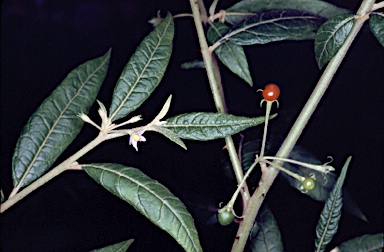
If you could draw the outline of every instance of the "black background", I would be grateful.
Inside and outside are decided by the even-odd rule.
[[[138,44],[153,29],[147,21],[160,9],[170,11],[174,14],[190,12],[189,1],[71,1],[43,0],[19,1],[3,1],[1,17],[1,184],[6,196],[12,191],[11,157],[19,135],[28,118],[69,72],[83,62],[100,56],[112,47],[112,55],[108,74],[97,98],[108,106],[117,78]],[[354,156],[345,185],[370,221],[362,221],[347,213],[343,214],[338,234],[334,238],[330,247],[362,234],[383,232],[384,109],[384,50],[365,25],[340,68],[323,100],[300,139],[298,144],[324,161],[328,155],[334,156],[334,164],[340,169],[349,154]],[[129,251],[182,251],[181,247],[167,234],[149,222],[129,205],[104,190],[82,171],[68,171],[37,190],[1,215],[1,251],[87,251],[132,238],[136,239]],[[226,227],[206,222],[220,202],[228,200],[235,187],[234,182],[223,174],[222,163],[224,141],[220,140],[203,143],[187,141],[188,152],[155,133],[147,133],[147,142],[139,144],[138,154],[128,143],[128,138],[106,142],[82,158],[79,163],[100,162],[113,162],[140,168],[146,174],[164,184],[185,203],[195,219],[204,251],[229,251],[237,228],[237,223]],[[237,115],[258,116],[264,113],[259,107],[260,94],[255,91],[271,81],[281,85],[279,117],[272,122],[272,134],[276,136],[273,144],[278,145],[286,134],[321,74],[314,60],[313,41],[297,41],[247,47],[246,52],[255,86],[250,87],[223,67],[222,74],[229,112]],[[195,111],[215,111],[204,70],[180,70],[180,63],[201,58],[192,18],[175,19],[174,49],[169,67],[161,83],[152,96],[135,114],[142,114],[146,123],[155,116],[168,96],[173,95],[172,107],[168,116]],[[267,198],[268,203],[278,222],[286,251],[313,251],[316,224],[323,205],[291,188],[283,178],[278,177]],[[78,138],[65,152],[58,163],[96,136],[97,130],[86,124]],[[359,1],[340,1],[329,2],[357,11]],[[97,106],[92,106],[90,113],[91,118],[97,118]],[[221,7],[225,9],[235,1],[222,1]]]

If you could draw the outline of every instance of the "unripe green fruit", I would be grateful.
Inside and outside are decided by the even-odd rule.
[[[235,216],[234,215],[232,212],[224,211],[218,213],[218,220],[221,225],[224,226],[228,225],[233,222]]]
[[[308,191],[310,191],[314,189],[316,184],[316,182],[314,178],[309,177],[309,178],[304,179],[303,184],[302,184],[304,189]]]

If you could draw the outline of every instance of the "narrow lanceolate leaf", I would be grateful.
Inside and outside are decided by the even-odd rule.
[[[171,193],[168,189],[158,182],[150,178],[137,169],[116,164],[91,164],[81,166],[94,180],[116,196],[132,205],[132,206],[156,225],[167,232],[183,247],[185,251],[202,251],[193,219],[181,201]]]
[[[157,127],[152,127],[153,130],[163,135],[186,150],[187,148],[184,143],[176,133],[164,127],[159,127],[155,126]]]
[[[221,138],[235,134],[247,128],[261,124],[265,121],[265,117],[258,117],[254,118],[242,117],[221,113],[212,113],[197,112],[193,113],[179,115],[168,119],[164,125],[167,128],[177,134],[180,138],[203,141]],[[275,117],[275,115],[270,117],[271,119]]]
[[[129,240],[121,242],[111,245],[108,246],[103,248],[93,250],[90,252],[126,252],[127,250],[130,246],[133,243],[134,239],[129,239]]]
[[[355,19],[352,14],[344,14],[335,17],[329,20],[320,27],[316,35],[315,40],[315,52],[317,64],[321,68],[332,59],[337,52],[340,48],[349,34],[352,28]]]
[[[277,9],[283,10],[299,10],[309,12],[328,19],[337,15],[348,13],[350,13],[350,11],[346,9],[340,8],[326,2],[317,0],[272,0],[244,0],[237,3],[231,7],[227,9],[228,15],[226,15],[226,22],[233,24],[237,23],[244,19],[245,15],[230,15],[233,12],[247,13],[258,12]]]
[[[275,10],[262,13],[256,13],[250,17],[233,26],[227,34],[219,41],[222,42],[229,40],[234,43],[240,45],[264,44],[276,41],[289,40],[294,40],[313,39],[315,32],[325,21],[325,19],[319,16],[309,13],[301,11],[285,10]]]
[[[150,95],[159,84],[163,76],[168,65],[172,50],[172,43],[174,32],[174,26],[172,16],[169,12],[167,17],[143,40],[133,55],[124,69],[115,87],[109,112],[111,120],[114,121],[124,117],[138,108]]]
[[[342,188],[348,167],[352,157],[348,157],[348,158],[342,169],[341,173],[333,189],[332,190],[328,199],[326,202],[321,214],[316,228],[316,232],[317,238],[315,242],[316,250],[317,252],[324,251],[326,246],[331,240],[334,234],[336,234],[338,227],[338,223],[340,219],[341,215],[341,209],[343,204],[342,199]]]
[[[370,28],[372,32],[375,36],[381,45],[384,47],[384,13],[375,13],[377,14],[372,14],[369,20],[370,26]]]
[[[250,74],[247,60],[244,51],[243,47],[235,44],[230,41],[223,41],[220,46],[215,49],[215,52],[221,62],[233,72],[245,81],[252,86],[253,84],[252,79]],[[208,40],[212,44],[221,38],[225,34],[229,31],[229,27],[224,24],[220,23],[213,23],[209,29],[207,35]]]
[[[343,243],[339,246],[339,251],[344,252],[344,251],[365,252],[382,252],[384,249],[384,233],[377,233],[379,234],[369,235],[363,235],[355,238]]]
[[[80,113],[87,113],[90,107],[94,102],[101,85],[105,77],[108,67],[110,55],[110,50],[104,56],[89,61],[81,65],[68,74],[62,82],[40,106],[34,114],[32,114],[22,132],[15,149],[12,162],[13,182],[14,186],[19,188],[29,184],[45,173],[60,155],[75,138],[81,129],[83,122],[77,115]]]
[[[279,252],[284,251],[282,241],[281,235],[276,221],[272,213],[269,208],[264,206],[257,221],[251,231],[250,242],[251,251],[256,252]]]

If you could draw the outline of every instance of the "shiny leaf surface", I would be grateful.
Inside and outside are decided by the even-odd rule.
[[[341,216],[341,211],[343,203],[342,194],[342,187],[347,171],[349,165],[351,160],[349,156],[343,167],[341,173],[326,202],[319,219],[316,229],[316,234],[317,238],[315,242],[316,251],[324,251],[326,246],[331,240],[334,234],[336,234],[338,228],[338,224]]]
[[[127,250],[130,246],[133,243],[134,239],[129,239],[129,240],[121,242],[111,245],[108,246],[103,248],[93,250],[90,252],[123,252],[127,251]]]
[[[69,73],[62,82],[40,106],[30,118],[25,126],[17,143],[13,156],[12,163],[13,186],[23,187],[29,184],[45,173],[68,146],[75,138],[81,129],[83,122],[77,115],[80,113],[87,113],[90,107],[94,102],[107,72],[110,55],[110,50],[104,56],[89,61],[81,65]]]
[[[277,9],[284,10],[299,10],[309,12],[325,18],[331,18],[337,15],[348,13],[351,11],[341,8],[326,2],[317,0],[244,0],[237,3],[225,11],[230,12],[242,12],[248,13],[257,12]],[[240,22],[245,16],[237,16],[227,15],[225,20],[230,23],[233,24]]]
[[[132,205],[138,211],[156,225],[167,232],[187,251],[202,251],[193,219],[181,201],[171,193],[168,189],[158,182],[150,178],[139,170],[135,168],[128,167],[117,164],[109,164],[105,163],[100,164],[96,164],[82,165],[83,168],[94,180],[116,196]]]
[[[289,10],[285,11],[279,10],[275,10],[262,13],[256,13],[252,17],[248,18],[233,26],[225,36],[219,41],[221,42],[227,40],[239,45],[265,44],[276,41],[289,40],[294,40],[313,39],[316,30],[325,22],[324,18],[306,12]]]
[[[375,36],[381,45],[384,47],[384,13],[380,13],[378,14],[372,14],[369,20],[370,28],[372,32]]]
[[[164,126],[165,127],[171,130],[181,138],[186,139],[203,141],[221,138],[235,134],[247,128],[258,125],[263,123],[265,118],[261,117],[252,118],[242,117],[221,113],[214,113],[194,112],[196,113],[184,114],[169,118]],[[271,119],[275,117],[271,115]]]
[[[112,102],[109,110],[109,114],[112,121],[114,121],[124,117],[138,108],[150,95],[159,84],[163,76],[168,65],[172,50],[172,43],[174,32],[174,26],[172,16],[169,12],[167,17],[143,40],[125,67],[117,83],[113,93]]]
[[[344,14],[335,17],[329,20],[320,27],[316,35],[315,40],[315,52],[317,64],[321,68],[332,59],[337,52],[340,48],[349,34],[352,28],[355,19],[352,14]]]
[[[245,55],[243,47],[235,44],[230,41],[223,41],[220,46],[215,49],[215,52],[221,62],[233,72],[245,81],[252,86],[253,84],[249,69],[248,63]],[[228,32],[229,27],[224,24],[220,23],[213,23],[209,29],[207,35],[209,42],[213,44],[215,42]]]

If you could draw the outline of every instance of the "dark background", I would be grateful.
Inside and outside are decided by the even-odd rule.
[[[17,0],[2,2],[1,18],[1,185],[7,197],[12,190],[11,161],[13,150],[22,129],[29,117],[70,71],[83,62],[103,55],[109,48],[113,49],[108,74],[97,98],[108,106],[117,78],[138,44],[153,29],[148,22],[159,9],[177,14],[190,12],[189,1],[101,1]],[[320,105],[300,139],[298,144],[325,162],[328,155],[332,155],[339,172],[348,155],[353,157],[345,185],[370,221],[366,223],[347,213],[343,214],[339,228],[330,248],[356,236],[383,232],[383,215],[384,99],[384,51],[365,24]],[[1,215],[1,251],[87,251],[132,238],[136,239],[129,251],[182,251],[181,247],[167,234],[149,222],[129,205],[104,190],[82,171],[68,171],[43,186]],[[187,141],[188,152],[155,133],[147,133],[147,142],[139,144],[138,154],[128,143],[128,138],[106,142],[79,160],[81,163],[98,162],[113,162],[140,168],[143,172],[162,183],[184,202],[194,217],[204,251],[229,251],[237,228],[237,223],[224,227],[208,221],[221,201],[227,202],[236,187],[234,181],[224,175],[222,165],[224,141],[220,140],[203,143]],[[250,87],[223,67],[222,74],[230,114],[259,117],[264,112],[259,108],[260,94],[255,91],[270,82],[278,83],[282,91],[278,118],[272,122],[273,145],[277,148],[286,134],[321,74],[314,60],[313,41],[297,41],[247,47],[246,51],[255,85]],[[169,67],[159,87],[135,114],[142,114],[146,123],[153,118],[169,95],[173,95],[172,108],[167,116],[173,116],[183,112],[202,111],[215,111],[204,70],[180,70],[180,63],[201,58],[192,18],[175,19],[174,49]],[[266,199],[278,222],[286,251],[308,251],[314,249],[315,227],[323,204],[312,200],[291,187],[279,176]],[[85,125],[79,138],[68,148],[58,162],[72,154],[98,134],[94,128]],[[360,1],[340,1],[328,1],[356,12]],[[91,118],[97,118],[97,106],[92,106],[90,113]],[[222,1],[221,5],[224,9],[232,5],[235,1]]]

